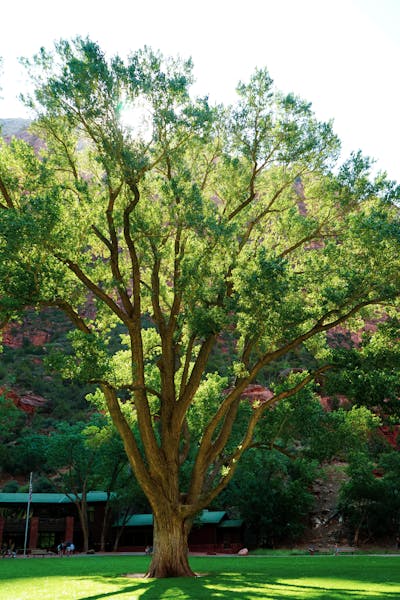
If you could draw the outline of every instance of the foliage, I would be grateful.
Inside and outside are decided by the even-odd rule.
[[[320,427],[315,427],[312,438],[312,445],[310,449],[309,454],[322,461],[331,460],[335,458],[342,460],[346,460],[353,454],[358,451],[362,451],[366,449],[376,435],[377,429],[380,424],[380,419],[372,412],[364,406],[353,406],[348,409],[340,408],[335,411],[325,413]]]
[[[21,141],[0,144],[0,322],[18,317],[27,306],[59,308],[74,324],[66,355],[57,352],[50,361],[65,376],[97,385],[96,406],[107,409],[120,435],[133,470],[150,503],[156,523],[156,538],[151,575],[191,574],[184,547],[193,517],[211,503],[231,480],[241,457],[257,438],[257,424],[276,405],[299,392],[332,366],[334,358],[325,335],[337,326],[358,327],[379,307],[398,305],[400,224],[396,203],[400,189],[383,175],[370,176],[370,161],[356,152],[342,165],[336,165],[340,145],[330,123],[319,123],[307,101],[277,92],[266,69],[257,70],[247,83],[239,83],[237,105],[218,108],[190,95],[191,62],[165,58],[145,47],[124,61],[118,56],[108,60],[95,42],[81,38],[56,43],[54,53],[43,50],[31,61],[24,61],[36,87],[33,96],[24,99],[37,116],[33,130],[44,140],[39,154]],[[229,346],[229,365],[213,362],[215,347],[222,341]],[[245,396],[250,384],[263,381],[269,386],[259,398]],[[124,106],[133,109],[141,123],[123,125]],[[293,369],[304,355],[308,360],[293,377]],[[278,373],[283,360],[289,364],[285,375]]]
[[[42,476],[33,478],[33,493],[52,493],[57,492],[56,487],[52,481],[47,477]]]
[[[25,422],[24,415],[17,409],[12,401],[0,393],[0,448],[1,458],[0,463],[4,466],[8,452],[12,452],[12,444]]]
[[[9,458],[9,460],[5,465],[8,471],[17,474],[26,475],[31,472],[46,472],[46,461],[44,460],[47,450],[47,438],[40,433],[32,432],[28,429],[22,432],[14,446],[12,454]]]
[[[293,458],[303,457],[321,462],[336,459],[346,460],[350,454],[360,449],[364,450],[372,438],[381,422],[379,418],[364,406],[354,406],[341,407],[332,411],[327,411],[321,403],[321,397],[309,385],[294,396],[283,400],[271,410],[267,411],[260,421],[260,425],[253,442],[253,447],[280,451]],[[288,377],[291,384],[300,379],[302,375],[297,373]]]
[[[2,491],[4,493],[14,493],[19,491],[19,486],[20,488],[18,481],[14,480],[10,480],[3,486]]]
[[[400,467],[400,459],[397,451],[390,451],[380,455],[378,463],[374,464],[366,454],[359,453],[353,456],[348,471],[350,478],[341,491],[340,509],[343,514],[346,524],[355,537],[371,540],[378,540],[384,537],[388,537],[394,540],[400,533],[400,491],[399,487]]]
[[[328,376],[326,387],[327,393],[333,393],[344,394],[354,402],[361,403],[379,411],[383,418],[396,422],[398,418],[398,399],[400,392],[400,350],[398,341],[399,321],[397,316],[391,317],[389,308],[383,322],[370,324],[370,328],[365,331],[359,344],[354,343],[351,339],[344,340],[340,339],[336,340],[334,355],[334,361],[337,367],[334,374]]]
[[[221,496],[221,501],[226,509],[236,512],[245,517],[247,543],[253,546],[274,547],[283,541],[291,543],[299,539],[307,523],[307,518],[315,500],[309,489],[312,482],[316,478],[317,468],[315,463],[301,459],[293,461],[279,452],[253,451],[246,454],[238,468],[234,478]]]
[[[88,423],[77,422],[72,425],[64,422],[59,422],[55,429],[45,440],[45,450],[42,455],[46,467],[56,475],[52,478],[53,485],[58,491],[67,495],[76,505],[80,519],[84,540],[84,548],[88,551],[89,541],[87,495],[89,491],[101,489],[111,494],[118,478],[119,473],[126,463],[125,455],[121,451],[121,443],[115,444],[115,438],[106,418],[96,414]],[[104,529],[108,523],[104,522]]]

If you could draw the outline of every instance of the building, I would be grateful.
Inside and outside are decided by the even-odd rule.
[[[31,497],[28,523],[27,548],[32,549],[41,548],[55,551],[58,544],[65,541],[73,541],[78,550],[82,545],[82,532],[77,508],[74,502],[65,494],[49,493],[33,493]],[[0,547],[4,544],[21,551],[24,547],[27,521],[28,493],[0,493]],[[107,497],[106,492],[88,492],[87,497],[91,547],[99,547],[102,525]]]
[[[33,493],[31,497],[28,521],[27,513],[29,493],[0,493],[0,548],[4,544],[22,554],[25,543],[25,534],[27,525],[27,550],[42,549],[55,552],[58,544],[65,541],[72,541],[78,551],[83,547],[83,539],[77,506],[67,495],[54,493]],[[235,553],[243,546],[243,520],[229,520],[225,511],[212,511],[204,510],[195,520],[189,538],[189,550],[193,552],[226,553]],[[116,538],[119,538],[118,551],[143,552],[146,546],[153,546],[153,514],[133,514],[123,521],[118,519],[108,531],[105,550],[111,551],[114,547]],[[89,547],[95,551],[99,550],[108,495],[104,492],[92,491],[87,494],[87,500],[89,523]]]
[[[243,519],[230,520],[225,511],[215,511],[203,510],[194,523],[189,536],[188,543],[190,552],[227,553],[236,553],[243,545]],[[124,521],[118,521],[114,524],[113,529],[123,528],[118,547],[118,551],[142,551],[147,546],[153,546],[153,514],[133,514]]]

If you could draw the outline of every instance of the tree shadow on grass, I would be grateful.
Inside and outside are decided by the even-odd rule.
[[[82,597],[78,600],[111,600],[115,597],[133,600],[278,600],[296,599],[301,600],[365,600],[398,600],[400,596],[399,590],[390,591],[386,585],[384,590],[375,590],[368,589],[368,583],[363,582],[360,590],[338,587],[330,589],[317,585],[309,585],[298,582],[286,582],[281,578],[267,577],[262,573],[257,574],[253,573],[249,576],[242,574],[222,574],[214,573],[193,579],[189,578],[151,579],[127,579],[123,582],[121,578],[98,577],[95,579],[114,587],[113,591]],[[371,581],[371,586],[376,585]]]
[[[202,557],[193,559],[192,567],[203,576],[196,578],[145,579],[125,577],[122,573],[144,573],[148,566],[148,561],[141,558],[95,557],[85,560],[23,562],[15,561],[0,566],[9,566],[6,573],[0,573],[0,579],[7,581],[37,579],[41,577],[61,577],[63,587],[71,576],[74,582],[73,592],[68,592],[71,600],[166,600],[362,600],[396,600],[400,599],[399,558],[347,557],[340,559],[328,557],[294,557],[289,559],[248,557],[244,558]]]

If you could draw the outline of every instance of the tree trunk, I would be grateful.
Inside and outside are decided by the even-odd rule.
[[[89,528],[88,523],[87,504],[85,500],[80,501],[74,503],[77,507],[80,520],[81,527],[83,540],[83,546],[82,548],[83,552],[87,552],[89,549]]]
[[[146,576],[151,578],[180,577],[194,577],[195,573],[191,570],[188,560],[188,537],[191,527],[191,521],[165,511],[154,516],[153,555],[152,561],[148,572]]]
[[[83,550],[84,552],[88,552],[89,548],[89,531],[87,522],[81,525],[83,525],[82,529],[83,541]]]
[[[113,552],[117,552],[118,550],[120,539],[125,528],[125,525],[124,525],[119,528],[118,528],[114,542],[113,548]]]
[[[104,511],[103,521],[102,525],[100,543],[100,551],[103,552],[106,550],[106,536],[108,532],[109,524],[109,520],[111,512],[110,501],[110,496],[108,493],[108,496]]]
[[[359,541],[360,530],[364,520],[365,513],[363,510],[363,512],[356,528],[354,534],[353,543],[356,547],[358,545]]]

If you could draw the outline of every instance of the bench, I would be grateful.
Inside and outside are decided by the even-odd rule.
[[[324,554],[332,554],[336,555],[343,554],[353,554],[359,551],[357,547],[348,546],[344,545],[344,546],[337,545],[333,547],[316,547],[311,544],[308,548],[308,552],[311,556],[317,553]]]
[[[30,557],[41,557],[52,556],[55,554],[54,553],[45,549],[35,548],[33,548],[29,550],[28,553]]]
[[[358,548],[350,546],[338,546],[334,548],[334,553],[335,555],[344,554],[354,554],[358,549]]]

